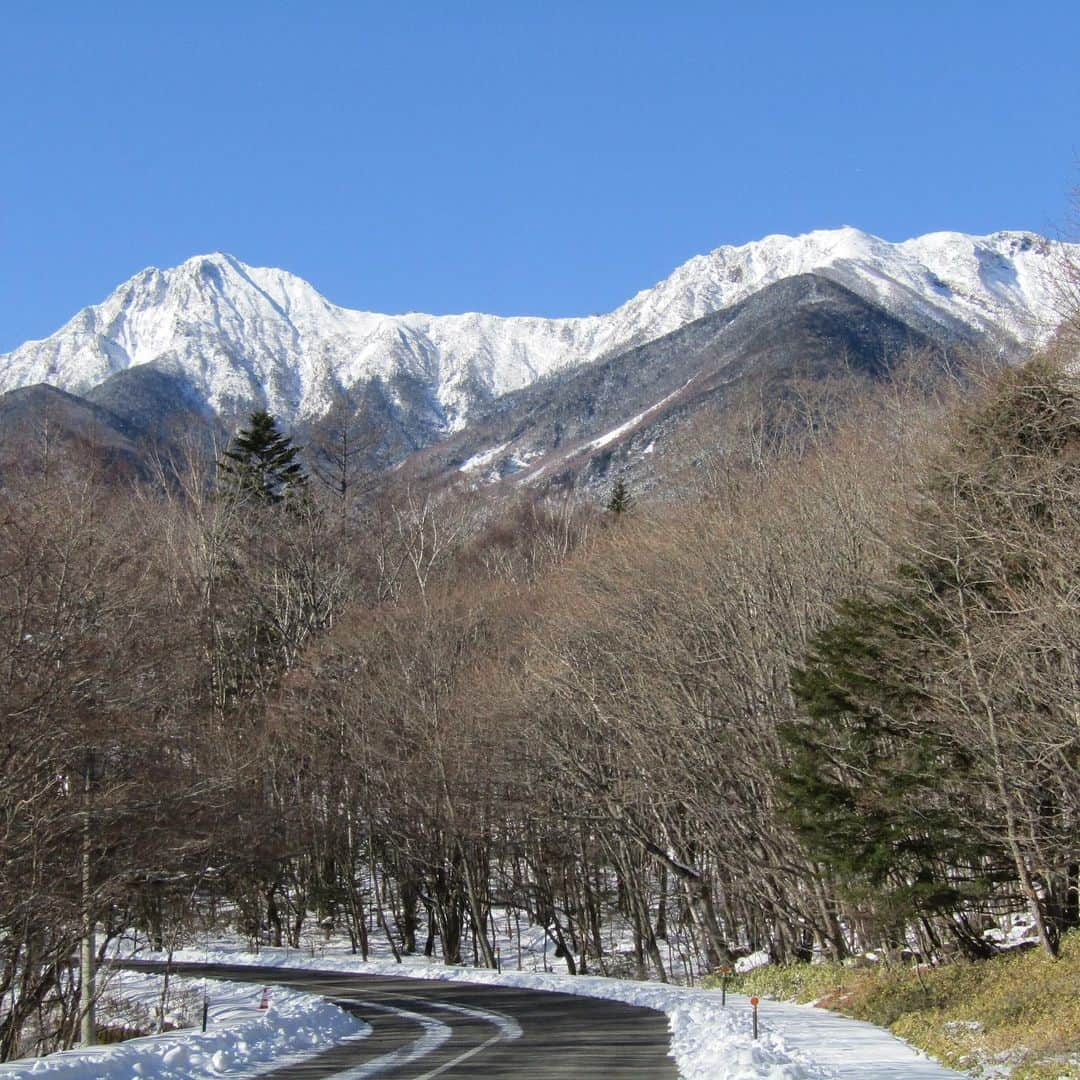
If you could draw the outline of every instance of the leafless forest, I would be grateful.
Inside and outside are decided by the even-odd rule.
[[[297,944],[313,923],[336,926],[365,954],[375,937],[391,951],[494,966],[493,916],[545,927],[566,970],[686,979],[760,947],[785,960],[863,951],[984,954],[988,919],[1026,911],[1048,952],[1076,922],[1080,824],[1080,385],[1050,358],[993,377],[952,376],[910,364],[872,389],[787,395],[781,416],[751,405],[731,413],[664,493],[611,514],[593,500],[425,491],[364,476],[350,424],[329,421],[299,456],[309,477],[303,497],[264,500],[224,482],[213,456],[164,465],[156,483],[121,481],[89,451],[41,436],[2,476],[0,512],[0,1059],[72,1044],[79,1028],[79,942],[92,921],[100,954],[123,928],[137,927],[164,948],[196,938],[212,920],[228,920],[253,942]],[[626,927],[631,953],[611,953],[611,926]]]

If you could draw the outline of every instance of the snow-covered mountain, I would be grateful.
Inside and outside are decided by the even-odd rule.
[[[777,235],[739,247],[725,246],[686,262],[669,277],[606,315],[560,319],[482,315],[382,315],[334,306],[305,281],[282,270],[252,267],[225,253],[195,257],[170,270],[146,269],[125,283],[101,304],[85,308],[51,338],[27,343],[0,358],[0,392],[42,381],[81,395],[119,371],[145,363],[182,376],[214,411],[229,414],[264,405],[290,422],[325,412],[334,392],[379,380],[390,397],[419,391],[431,413],[431,426],[445,432],[461,429],[475,403],[524,387],[543,375],[628,349],[738,302],[773,282],[810,271],[830,277],[921,330],[1006,336],[1027,343],[1045,338],[1056,324],[1054,280],[1063,246],[1031,233],[1001,232],[982,237],[942,232],[894,244],[847,226],[793,237]]]

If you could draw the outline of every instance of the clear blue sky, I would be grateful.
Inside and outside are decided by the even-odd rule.
[[[224,249],[251,263],[282,266],[307,278],[336,302],[369,310],[573,314],[607,310],[669,273],[682,260],[721,244],[848,223],[896,240],[931,230],[1054,229],[1067,215],[1067,192],[1080,178],[1080,3],[1033,2],[687,3],[414,3],[82,2],[5,0],[0,27],[0,351],[51,331],[146,265],[170,266],[196,253]]]

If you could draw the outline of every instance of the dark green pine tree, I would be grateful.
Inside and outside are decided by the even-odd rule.
[[[806,665],[792,672],[792,689],[803,718],[780,725],[779,733],[789,752],[775,767],[785,815],[813,857],[828,868],[841,891],[864,906],[870,904],[884,924],[898,929],[918,914],[948,912],[986,894],[989,884],[981,872],[1001,857],[971,837],[963,812],[941,793],[947,783],[960,783],[972,765],[966,750],[943,734],[928,715],[921,674],[924,661],[920,639],[934,628],[934,614],[913,592],[897,585],[872,599],[850,599],[839,604],[836,619],[812,640]],[[962,944],[978,953],[979,942],[970,940]]]
[[[302,466],[296,459],[301,449],[293,445],[290,437],[280,432],[275,419],[268,411],[260,410],[251,414],[248,427],[239,430],[219,464],[225,489],[241,498],[269,506],[298,497],[306,490],[307,476]]]
[[[606,505],[606,510],[617,516],[625,513],[631,508],[632,500],[627,484],[622,477],[618,477],[614,483]]]

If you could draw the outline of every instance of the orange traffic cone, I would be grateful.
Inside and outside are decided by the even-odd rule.
[[[265,1011],[269,1006],[269,988],[264,986],[262,993],[259,1008]]]

